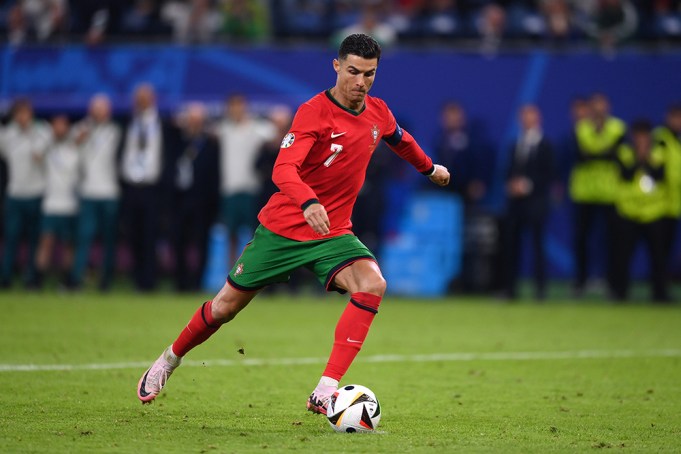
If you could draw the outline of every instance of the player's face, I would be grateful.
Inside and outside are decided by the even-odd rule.
[[[30,124],[33,119],[33,112],[31,108],[26,106],[21,107],[17,108],[14,114],[14,121],[22,128],[27,128]]]
[[[632,143],[639,159],[646,160],[652,145],[652,138],[650,134],[646,132],[636,132],[632,134]]]
[[[334,60],[334,68],[337,74],[337,78],[335,94],[338,101],[352,109],[357,109],[362,107],[366,95],[370,89],[374,82],[378,63],[378,59],[365,59],[359,56],[350,54],[345,59],[339,60]]]

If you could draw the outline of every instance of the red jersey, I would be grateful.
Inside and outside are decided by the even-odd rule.
[[[433,163],[409,133],[400,128],[390,110],[382,100],[366,95],[363,109],[359,112],[348,109],[337,102],[328,90],[319,94],[300,106],[295,116],[289,133],[284,137],[273,171],[272,179],[280,190],[271,197],[258,216],[259,221],[270,231],[287,238],[299,241],[314,240],[352,233],[351,215],[358,194],[364,182],[367,168],[372,155],[381,139],[385,140],[391,149],[425,175],[433,171]],[[307,223],[302,211],[315,201],[321,203],[326,209],[330,223],[330,233],[326,235],[317,234]]]

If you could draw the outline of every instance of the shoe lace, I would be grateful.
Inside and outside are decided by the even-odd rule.
[[[161,365],[160,367],[152,369],[148,378],[148,381],[152,383],[158,383],[158,391],[161,391],[165,385],[172,371],[171,365]]]

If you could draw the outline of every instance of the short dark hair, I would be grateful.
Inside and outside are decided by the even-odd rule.
[[[14,100],[11,107],[11,115],[15,115],[17,111],[22,110],[26,110],[33,111],[33,107],[31,101],[26,97],[19,97]]]
[[[373,59],[375,58],[380,61],[381,52],[381,48],[375,39],[368,35],[364,34],[351,34],[344,39],[340,45],[338,53],[338,56],[340,60],[346,59],[348,55],[355,55],[365,59]]]
[[[669,106],[667,110],[667,113],[670,114],[681,114],[681,102],[677,102],[679,103],[674,103]]]
[[[644,133],[650,134],[653,129],[652,123],[647,119],[643,118],[635,120],[631,123],[630,130],[631,134]]]

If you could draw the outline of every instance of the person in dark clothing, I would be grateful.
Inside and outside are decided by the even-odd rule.
[[[667,169],[666,152],[662,144],[654,142],[651,123],[646,120],[638,120],[631,124],[629,142],[620,146],[617,151],[617,162],[619,167],[618,196],[615,203],[617,216],[615,225],[616,241],[613,275],[613,297],[620,302],[628,298],[630,283],[630,268],[633,255],[639,242],[643,240],[648,250],[650,261],[650,276],[652,299],[659,303],[670,303],[668,287],[666,219],[669,209],[669,182],[664,178]]]
[[[219,151],[217,139],[205,130],[206,109],[202,104],[195,103],[188,105],[174,139],[169,145],[169,170],[172,187],[173,210],[172,215],[172,241],[175,259],[175,286],[178,291],[199,291],[206,262],[209,230],[216,219],[219,195]]]
[[[550,205],[550,189],[553,178],[553,156],[552,145],[544,135],[541,128],[542,119],[539,109],[533,105],[524,105],[520,111],[520,119],[521,131],[515,146],[506,177],[506,188],[508,200],[505,224],[505,275],[504,284],[506,296],[512,299],[517,296],[517,282],[522,234],[526,228],[531,232],[534,255],[535,291],[536,299],[544,299],[546,287],[544,236]]]
[[[435,146],[438,158],[449,169],[456,169],[458,177],[450,185],[449,190],[459,194],[467,205],[475,204],[487,193],[487,183],[481,174],[482,167],[480,163],[485,159],[481,159],[481,154],[487,153],[482,144],[473,137],[469,129],[465,111],[459,103],[450,101],[443,106],[441,114],[441,128],[435,140]]]
[[[123,147],[121,166],[121,178],[123,185],[123,192],[121,212],[121,221],[125,237],[133,255],[132,275],[136,288],[141,291],[150,291],[155,289],[157,281],[157,261],[156,248],[160,231],[160,221],[163,211],[164,190],[167,185],[164,181],[163,169],[165,165],[166,128],[158,113],[154,89],[151,85],[144,84],[137,87],[134,96],[134,113],[127,129]]]

